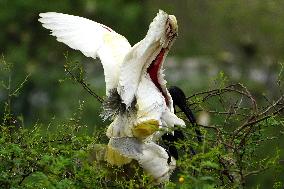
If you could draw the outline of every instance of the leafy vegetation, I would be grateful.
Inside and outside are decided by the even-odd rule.
[[[201,129],[203,140],[201,144],[197,139],[194,128],[188,120],[186,128],[177,128],[185,134],[185,139],[174,143],[179,152],[179,157],[176,170],[173,174],[170,182],[163,185],[155,185],[151,178],[147,177],[135,162],[122,167],[113,167],[104,162],[104,150],[108,140],[105,135],[105,127],[101,127],[90,135],[86,126],[82,121],[82,114],[84,107],[84,102],[80,101],[77,108],[71,118],[60,124],[53,122],[55,118],[50,120],[49,124],[43,124],[39,121],[31,127],[27,127],[23,124],[22,117],[15,117],[10,105],[27,81],[27,77],[14,88],[11,84],[13,80],[10,76],[12,65],[2,60],[1,69],[7,76],[2,78],[2,85],[7,91],[8,96],[1,125],[0,150],[0,184],[1,188],[136,188],[238,188],[246,187],[248,177],[252,175],[258,175],[269,170],[276,170],[278,177],[284,168],[280,166],[280,149],[271,149],[270,153],[259,155],[266,142],[270,142],[282,136],[283,130],[278,134],[270,133],[272,128],[284,129],[284,121],[280,114],[283,109],[283,95],[277,100],[265,107],[258,107],[257,103],[246,87],[241,84],[227,85],[227,79],[224,74],[220,73],[219,77],[214,80],[214,89],[197,93],[188,97],[188,104],[195,113],[201,112],[212,115],[212,120],[210,125],[204,121],[197,126]],[[75,64],[67,64],[65,68],[70,77],[83,86],[90,86],[85,83],[84,72]],[[273,179],[275,189],[283,187],[283,183],[279,177]],[[283,81],[279,80],[279,85]]]
[[[136,164],[126,167],[118,168],[110,167],[100,160],[107,140],[105,130],[108,124],[99,117],[101,104],[94,96],[104,97],[103,71],[100,65],[59,43],[45,31],[37,21],[39,12],[53,11],[82,16],[103,23],[128,38],[132,45],[144,37],[149,24],[159,9],[175,15],[179,25],[179,35],[167,59],[167,79],[170,85],[176,85],[183,89],[188,96],[188,105],[196,116],[204,139],[200,144],[196,138],[195,129],[189,121],[186,128],[177,128],[185,134],[186,139],[175,143],[179,153],[178,166],[166,188],[283,188],[284,173],[283,168],[284,150],[283,135],[283,87],[284,14],[283,9],[284,1],[259,0],[251,1],[230,1],[226,0],[212,1],[181,0],[176,2],[168,0],[144,1],[119,0],[115,1],[105,0],[62,0],[57,2],[48,0],[43,1],[39,0],[14,1],[0,0],[0,21],[1,25],[0,44],[1,61],[0,68],[0,113],[1,117],[0,146],[0,188],[157,188],[163,186],[154,186],[150,178],[143,174]],[[64,66],[66,56],[68,62],[75,61]],[[196,154],[192,154],[191,148],[195,150]],[[179,116],[186,118],[180,111]],[[125,175],[125,170],[132,174]]]

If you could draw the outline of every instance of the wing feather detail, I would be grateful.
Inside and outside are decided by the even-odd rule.
[[[61,13],[51,12],[39,14],[40,18],[39,20],[45,28],[51,30],[51,35],[55,36],[59,42],[64,43],[73,49],[81,51],[85,56],[94,58],[99,57],[103,65],[106,83],[106,89],[107,93],[112,89],[117,87],[118,81],[120,64],[121,64],[125,56],[131,48],[131,46],[125,37],[117,33],[108,27],[104,25],[82,17],[76,16]]]

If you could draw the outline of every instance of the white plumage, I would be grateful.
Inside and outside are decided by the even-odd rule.
[[[151,141],[143,142],[135,138],[119,137],[115,137],[110,139],[110,143],[112,147],[128,157],[132,158],[138,161],[139,163],[148,174],[154,177],[156,183],[167,181],[169,178],[176,165],[175,159],[168,156],[168,155],[164,148]],[[168,163],[170,157],[171,158],[170,163]]]
[[[171,171],[176,166],[172,163],[171,165],[167,163],[168,155],[164,149],[155,143],[159,136],[175,125],[184,125],[186,124],[173,113],[173,104],[172,99],[166,87],[166,83],[163,72],[163,62],[173,42],[177,35],[177,22],[174,16],[166,13],[160,10],[149,27],[147,34],[143,40],[131,47],[126,38],[117,33],[108,27],[85,18],[59,13],[50,12],[40,14],[40,21],[44,27],[51,30],[51,35],[55,36],[59,42],[63,42],[72,48],[81,51],[85,56],[94,58],[99,57],[103,65],[106,85],[106,93],[107,99],[119,99],[120,106],[115,110],[112,122],[107,131],[107,135],[110,139],[109,148],[107,155],[107,162],[118,165],[130,162],[128,158],[137,160],[142,167],[159,182],[167,180]],[[134,147],[140,149],[140,153],[132,154],[128,151],[135,151]],[[124,142],[119,142],[113,143],[113,139]],[[112,111],[111,105],[108,110]],[[128,145],[124,145],[126,140]]]
[[[81,51],[85,56],[94,58],[99,57],[103,65],[106,85],[106,94],[112,89],[117,87],[120,67],[125,55],[128,53],[131,48],[131,46],[126,38],[117,33],[108,27],[88,19],[76,16],[59,13],[51,12],[46,13],[42,13],[38,16],[42,17],[39,20],[44,27],[51,30],[51,35],[56,36],[57,40],[64,43],[73,49]]]

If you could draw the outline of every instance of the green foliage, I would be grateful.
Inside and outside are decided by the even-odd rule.
[[[178,69],[167,69],[167,76],[184,75],[183,79],[168,80],[171,85],[177,85],[184,89],[188,95],[194,94],[188,100],[189,106],[199,118],[205,111],[209,116],[209,124],[200,126],[205,139],[201,145],[195,139],[195,133],[189,122],[183,131],[188,139],[176,143],[181,157],[177,163],[178,168],[166,188],[212,188],[241,187],[241,183],[231,183],[229,177],[238,175],[242,169],[246,188],[283,188],[284,173],[283,168],[283,114],[272,115],[274,110],[278,110],[281,105],[272,106],[283,93],[283,64],[279,67],[279,62],[283,62],[284,18],[281,1],[235,1],[221,0],[217,2],[209,0],[200,1],[186,0],[176,2],[167,0],[150,1],[106,0],[87,1],[71,0],[52,1],[30,0],[1,0],[0,5],[0,21],[1,25],[0,52],[4,54],[7,62],[1,57],[0,72],[0,114],[2,115],[0,144],[0,178],[1,188],[9,187],[14,188],[102,188],[109,185],[124,188],[149,188],[154,187],[149,181],[148,177],[139,172],[130,179],[109,181],[109,172],[118,172],[122,170],[102,166],[91,160],[94,152],[102,148],[94,144],[107,144],[104,130],[109,123],[102,122],[99,116],[101,104],[71,78],[69,73],[64,72],[64,53],[68,49],[68,58],[76,63],[67,67],[76,77],[93,87],[99,96],[104,96],[103,70],[99,64],[94,64],[93,60],[85,58],[79,52],[75,52],[60,44],[43,29],[37,20],[40,12],[54,11],[83,16],[105,24],[128,38],[132,45],[142,39],[146,33],[149,24],[159,8],[177,16],[179,27],[179,36],[170,54],[176,56],[174,64]],[[254,99],[258,102],[258,112],[251,108],[252,99],[234,93],[237,91],[246,92],[240,85],[230,88],[230,81],[245,83]],[[233,137],[241,123],[245,125],[244,115],[251,116],[252,120],[263,120],[238,130],[237,137]],[[252,71],[260,71],[263,81],[254,81],[251,76],[259,75]],[[190,145],[199,153],[195,156],[191,156]],[[254,119],[253,116],[257,116],[271,106],[269,111]],[[196,60],[199,66],[195,68],[187,65],[194,65]],[[184,178],[184,182],[178,182],[179,178]],[[178,59],[185,56],[187,60]]]
[[[273,182],[273,188],[281,188],[283,184],[279,178],[283,170],[279,163],[281,156],[281,149],[271,149],[270,153],[259,155],[266,142],[272,141],[278,137],[269,131],[274,128],[283,129],[284,120],[278,114],[278,103],[264,107],[258,112],[247,89],[241,84],[227,86],[227,77],[221,72],[214,82],[219,88],[195,94],[188,98],[191,107],[195,112],[206,111],[215,116],[211,124],[199,124],[204,141],[200,144],[196,139],[195,128],[187,120],[187,128],[177,128],[182,130],[186,138],[178,141],[174,144],[180,153],[176,171],[173,174],[170,182],[164,185],[155,185],[151,178],[145,174],[136,162],[122,167],[113,167],[107,164],[104,160],[105,147],[107,143],[107,139],[105,135],[105,127],[97,128],[93,134],[89,134],[87,125],[83,123],[82,115],[85,107],[84,102],[80,101],[71,118],[59,124],[52,118],[48,125],[37,122],[31,127],[25,127],[14,114],[9,105],[15,96],[13,91],[19,91],[25,85],[27,78],[14,87],[5,83],[5,77],[2,83],[7,92],[7,103],[2,119],[0,141],[0,188],[105,188],[109,187],[122,188],[184,188],[188,189],[235,188],[246,187],[248,178],[252,175],[257,175],[272,169],[276,175]],[[10,74],[12,65],[2,61],[2,70]],[[79,68],[79,75],[74,75],[73,79],[81,81],[80,84],[86,80]],[[75,74],[78,70],[73,66],[69,65],[66,69],[70,69]],[[232,103],[236,105],[227,113],[223,113],[228,107],[232,107]],[[252,100],[239,103],[246,98]],[[12,83],[12,76],[8,81]],[[192,153],[193,148],[196,154]],[[280,102],[281,98],[275,102]],[[180,114],[185,119],[184,115]]]
[[[99,166],[98,162],[92,160],[92,156],[90,154],[93,144],[97,142],[97,138],[86,135],[80,134],[79,133],[78,122],[74,123],[73,118],[72,121],[62,125],[56,126],[56,132],[43,125],[37,124],[32,128],[29,129],[21,127],[19,128],[15,125],[1,125],[0,156],[1,163],[0,168],[0,184],[1,188],[87,188],[93,188],[102,184],[100,180],[104,178],[104,170]]]

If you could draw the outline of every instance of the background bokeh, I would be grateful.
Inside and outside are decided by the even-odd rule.
[[[63,66],[66,62],[65,55],[68,51],[69,60],[80,62],[85,68],[88,82],[93,90],[97,92],[100,96],[104,96],[105,89],[104,85],[103,70],[99,61],[84,57],[80,52],[72,50],[65,45],[56,41],[37,21],[39,12],[59,12],[81,16],[94,20],[110,27],[127,38],[132,45],[139,41],[145,36],[149,24],[160,8],[170,14],[174,14],[177,18],[179,27],[179,35],[165,63],[167,80],[169,85],[179,85],[188,95],[208,89],[220,71],[224,71],[230,82],[239,82],[244,83],[261,103],[263,94],[272,99],[278,95],[279,90],[276,84],[279,69],[284,57],[284,1],[262,0],[221,0],[217,1],[205,0],[181,0],[177,1],[165,0],[141,0],[137,1],[123,0],[62,0],[58,1],[46,0],[0,0],[0,52],[6,61],[13,64],[12,84],[17,85],[30,73],[30,78],[22,90],[20,95],[12,101],[13,113],[24,118],[24,122],[27,127],[36,122],[48,123],[51,119],[55,122],[60,122],[69,118],[78,106],[79,101],[85,101],[83,119],[91,133],[97,127],[104,127],[109,123],[103,122],[99,116],[101,111],[100,104],[79,85],[69,80],[60,81],[67,77]],[[273,173],[250,179],[249,186],[255,186],[259,183],[268,183],[266,187],[271,188],[270,183]],[[8,94],[0,87],[0,111],[2,115],[4,104]],[[272,144],[268,144],[264,150],[268,150]],[[282,141],[280,140],[273,145],[277,146]]]

